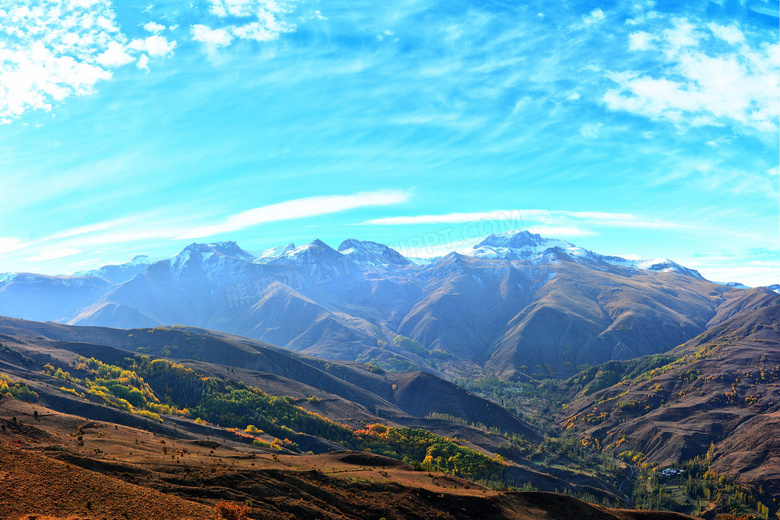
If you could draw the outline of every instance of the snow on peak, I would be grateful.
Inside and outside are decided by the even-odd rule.
[[[122,283],[131,279],[138,274],[142,272],[153,263],[147,255],[134,255],[130,260],[120,264],[109,264],[93,270],[83,271],[74,273],[73,276],[93,276],[105,279],[115,284]]]
[[[338,251],[352,260],[357,263],[376,266],[395,265],[407,265],[411,263],[410,261],[395,250],[385,245],[370,241],[363,241],[355,239],[348,239],[339,244]]]
[[[564,248],[573,247],[569,242],[555,239],[549,239],[525,230],[495,234],[491,234],[475,247],[509,248],[513,249],[546,247],[545,249],[551,247],[560,247]]]
[[[342,257],[341,253],[335,250],[320,240],[316,239],[310,243],[285,252],[285,253],[271,260],[269,263],[279,263],[306,264],[322,262],[328,262],[336,259]]]
[[[461,252],[465,255],[486,259],[502,259],[511,260],[526,259],[539,254],[550,248],[557,247],[567,251],[575,246],[567,241],[545,238],[539,235],[524,230],[490,235],[477,245]]]
[[[739,282],[726,282],[726,283],[721,284],[731,288],[743,289],[747,289],[751,288]]]
[[[285,246],[279,246],[267,249],[260,254],[252,261],[259,264],[266,263],[279,257],[287,253],[296,249],[296,245],[292,242]]]
[[[555,258],[545,254],[549,249],[556,248],[562,251],[579,263],[590,262],[604,262],[629,268],[662,272],[673,272],[703,279],[700,273],[696,270],[687,268],[667,258],[645,259],[633,256],[625,257],[602,255],[574,245],[567,241],[558,239],[550,239],[524,230],[498,234],[492,234],[475,246],[462,252],[462,254],[484,259],[527,260],[536,263],[545,263]]]
[[[134,256],[128,261],[120,265],[135,266],[146,265],[150,265],[152,262],[148,255],[142,254]]]
[[[254,257],[239,247],[235,241],[220,241],[222,242],[204,243],[193,243],[188,246],[177,256],[182,255],[188,258],[195,255],[205,258],[214,254],[218,254],[235,258],[246,261],[251,261]]]
[[[245,251],[234,241],[225,241],[223,242],[218,242],[207,244],[214,251],[224,255],[229,256],[243,260],[252,260],[254,257]]]
[[[685,267],[669,259],[665,258],[645,259],[633,256],[623,257],[599,255],[602,260],[608,263],[636,269],[647,270],[659,272],[671,272],[688,275],[700,279],[704,279],[700,273],[696,270]]]

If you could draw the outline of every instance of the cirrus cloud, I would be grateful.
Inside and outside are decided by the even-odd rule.
[[[348,195],[315,196],[292,200],[251,209],[229,216],[220,223],[195,228],[181,234],[177,239],[196,239],[239,230],[266,223],[335,213],[363,207],[381,206],[399,204],[404,202],[410,197],[407,193],[396,191],[377,191]]]
[[[547,227],[553,225],[560,235],[561,230],[566,230],[572,235],[592,234],[590,231],[579,228],[580,225],[633,228],[684,228],[691,227],[655,218],[649,218],[629,213],[572,211],[560,210],[532,209],[513,209],[482,212],[463,212],[433,215],[402,216],[381,218],[368,220],[362,223],[368,225],[400,225],[463,223],[490,220],[502,221],[507,220],[522,222],[526,220]]]

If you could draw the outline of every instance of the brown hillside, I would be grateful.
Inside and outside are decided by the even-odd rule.
[[[712,330],[671,352],[675,361],[621,381],[589,395],[582,392],[566,408],[568,416],[564,424],[586,436],[596,438],[604,447],[643,453],[648,461],[668,465],[706,454],[711,442],[715,445],[713,469],[736,476],[744,482],[752,481],[762,484],[770,497],[780,495],[780,438],[777,427],[780,410],[780,304],[762,309],[743,311]],[[620,366],[606,366],[589,371],[591,380],[580,375],[568,381],[570,387],[578,388],[616,377]]]
[[[0,409],[0,421],[6,428],[0,432],[0,515],[4,518],[45,519],[219,519],[215,506],[222,501],[241,506],[250,502],[249,518],[268,520],[340,519],[359,520],[382,517],[398,520],[462,520],[485,518],[500,520],[584,519],[589,520],[669,520],[689,518],[681,515],[615,510],[587,504],[568,496],[551,493],[499,493],[460,479],[439,473],[413,472],[409,466],[384,457],[356,452],[339,452],[323,455],[277,455],[221,443],[191,441],[156,435],[142,430],[99,422],[86,422],[80,418],[39,408],[39,421],[31,419],[32,405],[8,400]],[[83,432],[84,446],[78,445],[74,433]],[[16,421],[7,418],[12,413]]]

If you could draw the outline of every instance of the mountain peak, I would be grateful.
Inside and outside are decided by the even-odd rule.
[[[517,249],[530,247],[535,248],[540,246],[555,247],[572,247],[572,244],[565,241],[545,238],[538,234],[532,233],[526,230],[522,230],[496,234],[491,234],[476,246],[476,248],[485,247],[495,247]]]
[[[254,257],[245,251],[234,241],[218,241],[220,242],[206,243],[193,243],[186,247],[182,252],[197,253],[218,253],[222,255],[237,258],[243,260],[250,260]]]
[[[285,246],[278,246],[264,250],[253,260],[254,263],[263,264],[279,258],[287,253],[296,249],[296,245],[292,242]]]
[[[356,239],[346,239],[338,246],[338,251],[358,263],[378,266],[393,265],[407,265],[411,263],[410,261],[395,250],[383,244],[370,241],[363,241]]]
[[[153,262],[146,254],[140,254],[134,256],[129,260],[120,264],[112,264],[104,265],[100,268],[86,271],[75,272],[72,276],[93,276],[105,279],[115,284],[119,284],[129,280],[149,267]]]
[[[341,254],[319,239],[315,239],[311,243],[291,249],[286,248],[284,252],[278,256],[269,260],[269,262],[276,263],[283,263],[304,264],[322,262],[328,262],[342,256]]]
[[[495,234],[491,234],[478,244],[461,253],[483,259],[499,259],[512,260],[527,259],[541,253],[550,248],[556,247],[566,250],[576,247],[567,241],[555,239],[549,239],[525,230]]]

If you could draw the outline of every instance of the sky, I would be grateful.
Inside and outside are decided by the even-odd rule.
[[[263,0],[209,0],[189,2],[72,0],[0,2],[0,272],[72,273],[124,261],[137,254],[167,258],[193,242],[233,240],[250,252],[319,238],[334,247],[348,237],[387,243],[412,256],[433,256],[472,244],[492,232],[525,229],[605,254],[673,259],[716,281],[736,281],[754,286],[780,283],[780,53],[777,3],[763,0],[704,2],[653,1],[547,2],[398,0],[394,2]]]

